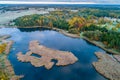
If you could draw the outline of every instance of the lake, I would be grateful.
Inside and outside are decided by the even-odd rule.
[[[14,43],[8,58],[13,66],[13,67],[15,71],[16,75],[24,75],[24,79],[23,77],[21,80],[107,80],[103,77],[97,72],[96,71],[92,65],[92,62],[98,61],[94,53],[95,52],[99,51],[104,52],[101,48],[95,46],[82,39],[76,38],[72,38],[64,35],[60,33],[55,31],[42,28],[30,28],[26,29],[20,28],[1,28],[0,31],[0,35],[8,34],[12,36],[11,37],[9,40],[14,40]],[[37,68],[33,66],[29,63],[23,63],[18,61],[17,58],[16,54],[19,52],[23,52],[24,54],[28,51],[29,43],[29,42],[33,40],[37,40],[41,43],[40,44],[53,49],[65,51],[69,51],[73,53],[79,60],[75,63],[71,65],[65,66],[59,66],[59,67],[54,65],[52,68],[53,69],[47,70],[46,68],[42,67]]]

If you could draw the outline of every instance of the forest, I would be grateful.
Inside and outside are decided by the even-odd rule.
[[[73,11],[66,9],[54,11],[52,11],[48,14],[38,15],[40,14],[27,15],[22,17],[16,18],[18,19],[13,20],[14,25],[20,27],[29,27],[34,26],[32,27],[39,26],[46,26],[52,28],[54,27],[66,30],[67,31],[70,33],[77,34],[81,34],[79,33],[84,32],[84,36],[85,36],[92,40],[100,41],[105,44],[107,48],[113,48],[117,50],[118,52],[120,49],[120,32],[118,31],[120,28],[120,21],[117,19],[120,17],[119,10],[114,10],[114,12],[113,14],[113,10],[107,10],[87,8],[81,8],[77,11]],[[111,18],[116,18],[116,20],[114,21],[110,19],[109,20],[109,16]],[[115,27],[110,27],[111,25]]]

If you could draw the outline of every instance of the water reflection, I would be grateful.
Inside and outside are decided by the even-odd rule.
[[[11,52],[8,57],[14,68],[16,74],[20,75],[24,75],[26,76],[22,79],[20,80],[107,80],[104,78],[96,72],[92,65],[92,62],[97,61],[97,59],[95,55],[94,56],[94,52],[99,51],[103,51],[103,50],[89,43],[82,39],[73,38],[67,37],[62,34],[55,31],[49,30],[40,29],[40,31],[38,30],[34,31],[30,29],[31,30],[26,29],[22,29],[22,32],[20,29],[14,28],[1,28],[0,30],[0,34],[9,34],[13,37],[10,38],[10,40],[14,40],[15,42],[11,51]],[[73,53],[79,60],[75,63],[71,65],[66,66],[62,66],[58,67],[59,66],[54,66],[52,69],[48,70],[43,67],[41,67],[37,68],[33,66],[29,63],[23,63],[18,61],[16,55],[19,51],[23,51],[21,52],[26,53],[28,50],[29,42],[32,40],[37,40],[41,43],[40,44],[50,48],[65,51],[69,51]],[[35,54],[34,56],[36,56]]]
[[[40,27],[42,28],[39,27],[35,27],[37,28],[17,28],[22,32],[29,32],[40,31],[49,30],[51,29]]]

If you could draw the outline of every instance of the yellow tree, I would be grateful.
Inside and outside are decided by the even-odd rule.
[[[118,28],[120,28],[120,23],[119,23],[115,26]]]
[[[70,26],[70,28],[77,28],[79,31],[86,23],[86,19],[82,17],[73,17],[73,18],[68,21],[68,22]]]
[[[39,25],[39,26],[43,26],[44,22],[44,18],[46,17],[43,16],[41,16],[36,20]]]
[[[53,23],[50,21],[49,20],[48,26],[52,28],[53,27]]]
[[[36,20],[40,27],[41,25],[42,27],[42,23],[43,24],[41,19],[38,19]]]
[[[0,54],[4,52],[6,48],[7,44],[5,43],[1,44],[0,45]]]

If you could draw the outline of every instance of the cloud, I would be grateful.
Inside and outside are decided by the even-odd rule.
[[[29,1],[0,1],[0,4],[96,4],[93,2],[60,2],[57,1],[55,2],[56,1],[52,2],[54,1],[48,2],[44,1],[46,2],[42,1],[44,2],[33,1],[35,2]]]
[[[13,1],[24,2],[22,1],[27,2],[78,2],[81,3],[79,2],[86,3],[112,3],[110,4],[115,3],[120,4],[120,0],[1,0],[4,1]]]

